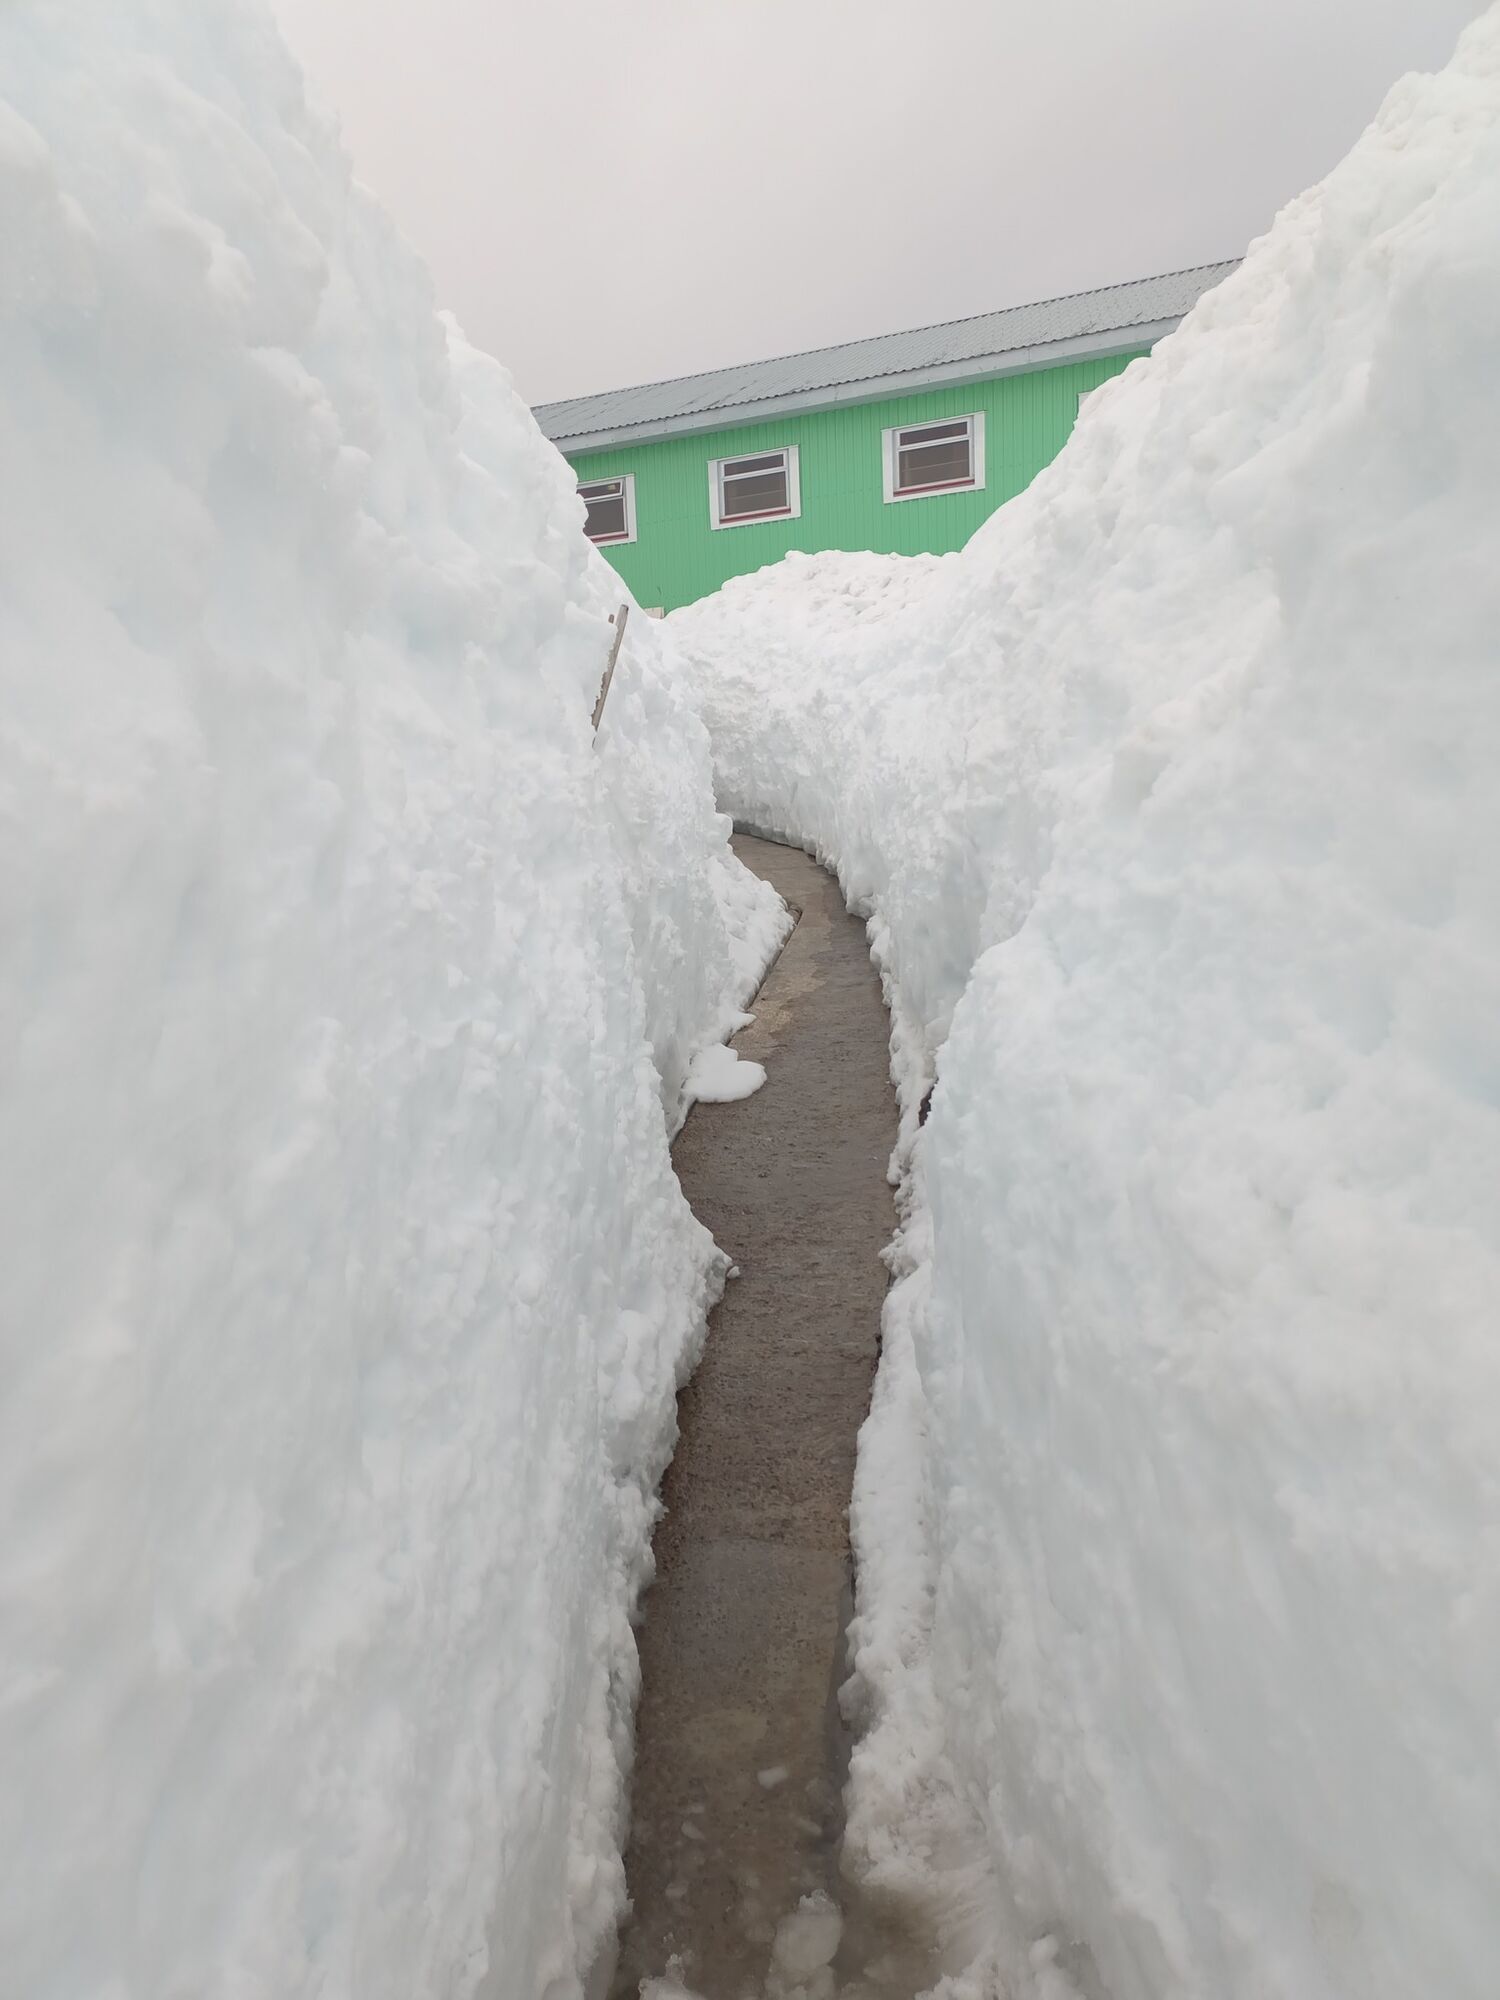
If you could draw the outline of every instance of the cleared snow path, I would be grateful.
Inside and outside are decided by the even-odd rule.
[[[735,850],[800,912],[800,920],[755,1003],[755,1019],[736,1045],[768,1068],[766,1085],[742,1103],[698,1103],[674,1146],[675,1167],[695,1211],[740,1268],[713,1316],[704,1360],[680,1399],[681,1439],[663,1488],[667,1511],[654,1540],[659,1575],[645,1602],[629,1880],[633,1904],[613,1991],[622,1997],[670,1969],[707,2000],[834,1990],[859,1976],[861,1993],[913,1993],[922,1982],[902,1951],[851,1913],[843,1925],[805,1897],[842,1899],[837,1862],[847,1747],[837,1713],[851,1581],[847,1518],[858,1429],[867,1411],[887,1278],[880,1254],[896,1222],[886,1172],[896,1130],[886,1015],[862,924],[847,914],[836,882],[803,852],[737,836]],[[871,1984],[871,1960],[884,1960],[882,1982]]]

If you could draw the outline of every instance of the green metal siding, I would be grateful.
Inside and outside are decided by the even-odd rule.
[[[571,456],[580,481],[634,474],[638,540],[601,547],[642,605],[672,610],[718,589],[729,577],[758,569],[792,550],[848,549],[900,553],[945,552],[960,548],[987,517],[1026,486],[1059,452],[1075,421],[1078,395],[1123,370],[1134,355],[1122,355],[877,401]],[[883,499],[883,433],[887,428],[978,412],[985,417],[985,488],[888,503]],[[799,448],[801,517],[714,530],[710,525],[708,468],[710,461],[793,445]]]

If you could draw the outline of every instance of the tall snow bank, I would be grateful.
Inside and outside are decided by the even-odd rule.
[[[620,589],[583,538],[570,479],[497,370],[443,331],[423,271],[350,177],[260,5],[144,0],[86,11],[41,1],[0,14],[0,1082],[4,1111],[0,1340],[0,1986],[28,1997],[560,1995],[575,1992],[621,1898],[617,1816],[635,1658],[626,1615],[646,1559],[652,1490],[720,1261],[671,1176],[663,1112],[770,947],[779,917],[730,861],[710,790],[707,740],[665,671],[664,639],[633,621],[597,743],[588,727]]]
[[[1340,169],[1296,203],[1179,332],[1094,399],[1058,463],[926,582],[876,559],[788,563],[670,621],[697,659],[726,806],[823,849],[866,909],[894,997],[909,1101],[937,1051],[938,1090],[913,1156],[905,1255],[856,1496],[865,1741],[857,1759],[852,1831],[864,1866],[890,1887],[925,1882],[1019,1992],[1132,2000],[1382,2000],[1490,1994],[1500,1949],[1500,1750],[1493,1665],[1500,1656],[1500,802],[1500,363],[1500,11],[1489,12],[1442,76],[1406,78]]]
[[[670,1126],[675,1132],[688,1108],[687,1074],[698,1051],[716,1045],[740,1025],[739,1001],[753,993],[791,924],[776,891],[737,861],[728,844],[729,822],[715,810],[709,743],[702,726],[684,704],[682,674],[664,626],[632,606],[617,671],[607,698],[598,741],[603,832],[612,843],[630,918],[636,971],[644,989],[648,1028]],[[476,483],[482,503],[467,531],[480,548],[504,547],[514,560],[540,532],[566,537],[569,562],[584,570],[573,596],[596,620],[609,620],[630,597],[617,574],[577,532],[581,519],[573,476],[559,454],[546,443],[501,365],[469,344],[449,319],[448,342],[460,403],[460,448],[488,477]],[[582,687],[590,715],[613,635],[594,622],[582,646]],[[532,476],[517,490],[517,470],[523,466]]]

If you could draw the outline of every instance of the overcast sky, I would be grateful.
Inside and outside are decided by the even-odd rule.
[[[1481,0],[274,0],[286,33],[311,74],[317,99],[338,114],[357,168],[431,265],[441,298],[536,402],[938,321],[1238,254],[1284,201],[1334,165],[1404,70],[1441,65]]]

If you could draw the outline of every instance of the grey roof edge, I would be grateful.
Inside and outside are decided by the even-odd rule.
[[[1078,360],[1108,358],[1152,344],[1180,325],[1183,315],[1097,334],[923,368],[919,368],[825,388],[771,396],[673,418],[642,421],[584,433],[547,435],[565,455],[626,444],[742,427],[789,415],[863,404],[953,383],[993,380]]]
[[[545,434],[563,449],[575,452],[611,444],[735,426],[778,414],[882,399],[898,392],[957,380],[994,378],[1075,358],[1115,354],[1160,338],[1241,260],[1229,258],[906,330],[622,388],[537,404],[534,413]],[[847,373],[832,373],[842,355]]]

